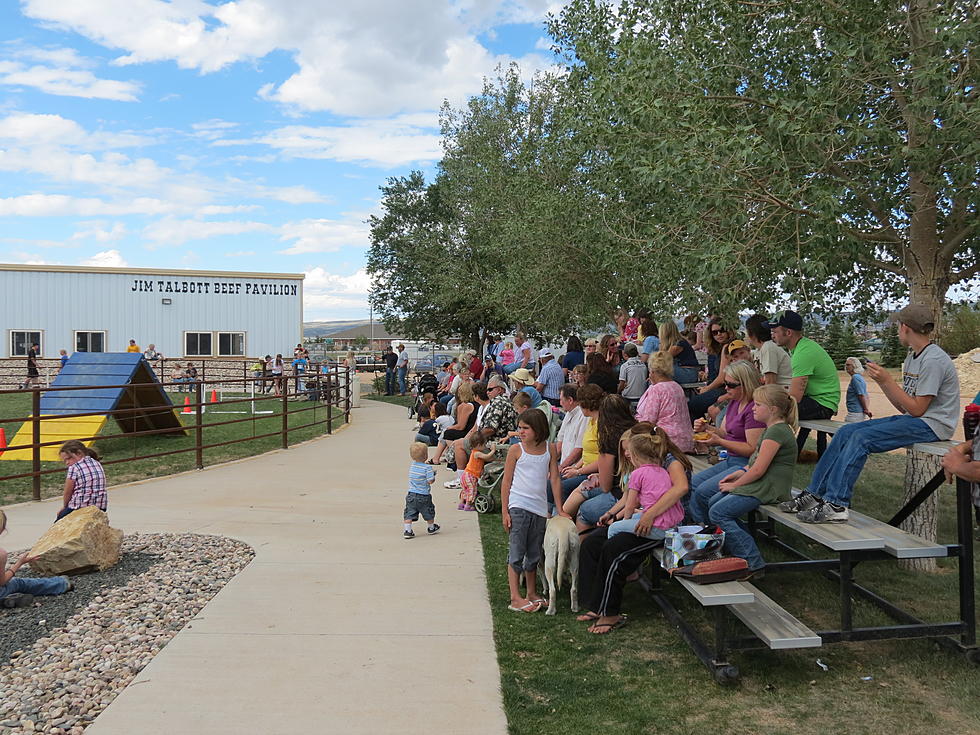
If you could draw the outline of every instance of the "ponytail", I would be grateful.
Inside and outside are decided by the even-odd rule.
[[[798,407],[796,401],[783,386],[768,384],[756,388],[752,394],[753,400],[770,407],[791,427],[794,432],[798,430]]]
[[[93,448],[85,446],[81,441],[75,440],[69,440],[63,444],[59,450],[59,454],[75,455],[82,454],[97,461],[101,461],[101,455]]]

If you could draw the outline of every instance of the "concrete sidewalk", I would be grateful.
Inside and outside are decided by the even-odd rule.
[[[355,733],[507,733],[476,516],[456,510],[456,493],[441,488],[449,473],[441,472],[434,493],[441,533],[428,537],[420,521],[415,539],[403,540],[401,519],[412,435],[403,408],[365,400],[352,425],[334,436],[255,459],[175,477],[122,487],[110,492],[111,524],[128,532],[192,532],[230,536],[252,545],[257,555],[152,661],[86,732],[94,734],[237,733],[281,734],[309,731]],[[8,549],[29,546],[52,521],[57,501],[11,507],[12,530],[4,541]]]

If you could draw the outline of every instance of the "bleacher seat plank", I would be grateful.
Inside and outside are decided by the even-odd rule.
[[[754,602],[756,598],[754,589],[749,585],[743,582],[721,582],[713,584],[702,585],[683,578],[676,578],[703,606],[731,605],[736,606]]]
[[[910,446],[914,451],[937,456],[942,456],[960,443],[959,441],[944,441],[917,443]],[[842,427],[846,425],[845,422],[830,420],[801,420],[799,423],[800,427],[823,432],[830,434],[834,434]]]
[[[729,606],[730,611],[737,617],[758,637],[772,649],[787,649],[821,647],[822,639],[815,633],[759,590],[750,584],[743,583],[744,586],[750,588],[755,597],[755,602]]]
[[[879,528],[870,529],[859,524],[848,523],[828,524],[807,524],[799,520],[795,514],[780,511],[776,505],[761,505],[757,511],[765,518],[770,518],[835,551],[841,551],[885,549],[885,539]]]
[[[847,525],[863,528],[866,532],[882,536],[885,541],[884,549],[897,558],[946,557],[947,553],[946,547],[906,532],[901,529],[865,515],[851,510]]]

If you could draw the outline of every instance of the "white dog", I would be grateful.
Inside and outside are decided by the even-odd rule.
[[[556,515],[547,521],[544,542],[544,571],[542,575],[544,595],[550,600],[546,615],[556,615],[557,590],[561,589],[562,581],[567,571],[570,581],[570,592],[571,612],[579,611],[577,592],[580,538],[574,522],[567,518]]]

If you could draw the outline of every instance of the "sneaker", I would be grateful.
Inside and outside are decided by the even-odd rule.
[[[433,525],[427,528],[427,533],[431,535],[436,533],[440,530],[440,526],[437,524],[433,524]]]
[[[848,508],[843,506],[838,506],[828,502],[821,502],[815,507],[798,513],[797,518],[802,522],[815,524],[826,523],[842,523],[847,522],[849,517]]]
[[[34,601],[33,595],[24,593],[11,593],[0,600],[0,607],[8,609],[30,607]]]
[[[461,484],[458,479],[454,479],[444,483],[444,487],[447,489],[461,489]]]
[[[413,530],[404,530],[403,535],[404,539],[410,539],[415,537],[415,534]]]
[[[466,509],[466,505],[462,502],[458,504],[457,509],[458,510],[464,510]]]
[[[791,513],[798,513],[813,509],[822,502],[819,498],[807,491],[803,491],[800,495],[793,499],[781,503],[777,506],[780,511]]]

